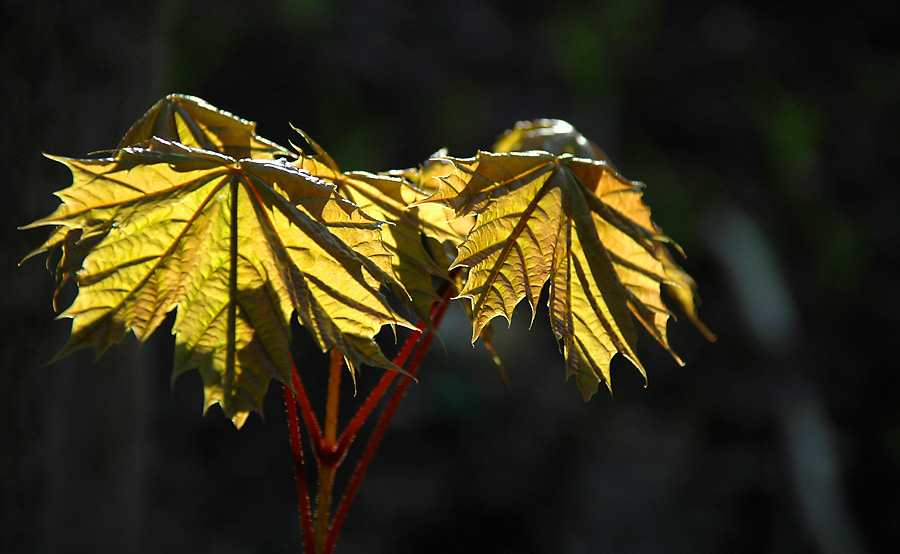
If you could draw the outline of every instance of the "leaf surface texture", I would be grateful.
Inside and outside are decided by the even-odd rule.
[[[81,258],[81,268],[75,274],[80,289],[74,302],[61,316],[73,318],[72,335],[59,356],[90,345],[100,353],[130,330],[142,341],[156,329],[170,311],[177,310],[173,331],[177,339],[173,378],[186,370],[198,367],[204,383],[205,409],[217,402],[239,427],[251,411],[261,409],[261,401],[271,378],[290,383],[290,319],[294,314],[323,350],[334,347],[341,351],[352,371],[361,364],[392,367],[372,338],[385,325],[410,325],[394,312],[378,288],[394,279],[366,255],[389,256],[381,243],[380,223],[337,195],[332,187],[292,164],[281,160],[237,160],[225,155],[153,138],[138,147],[123,148],[114,157],[101,159],[54,158],[71,168],[74,184],[57,194],[63,202],[53,214],[28,226],[56,225],[50,239],[38,252],[69,240],[71,253],[88,237],[101,237]]]
[[[658,243],[668,241],[650,221],[650,212],[642,200],[642,186],[621,177],[607,162],[537,151],[495,154],[482,152],[472,159],[452,159],[456,171],[443,178],[441,187],[428,199],[453,208],[457,215],[477,214],[476,223],[461,246],[453,267],[468,267],[468,277],[460,295],[472,300],[473,342],[491,319],[500,315],[509,321],[517,304],[525,298],[534,311],[544,285],[549,282],[548,306],[552,330],[561,342],[568,374],[573,376],[586,399],[595,393],[600,382],[610,385],[609,360],[619,352],[645,373],[635,353],[636,335],[632,315],[670,352],[665,333],[669,313],[660,296],[660,284],[670,281],[656,248]]]

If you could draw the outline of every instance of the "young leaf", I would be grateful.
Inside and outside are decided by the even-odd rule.
[[[412,184],[418,193],[413,206],[407,209],[415,210],[424,223],[422,228],[428,251],[438,262],[441,267],[449,268],[458,253],[458,248],[474,225],[475,215],[456,217],[451,209],[426,200],[440,188],[441,180],[453,173],[454,165],[445,159],[447,150],[443,149],[433,155],[418,168],[395,171],[391,173]],[[493,343],[493,328],[489,321],[481,330],[480,335],[484,348],[489,352],[505,383],[510,384],[508,373]],[[463,290],[466,276],[464,271],[455,271],[448,275],[456,291]],[[471,307],[466,305],[466,314],[472,319]]]
[[[492,147],[492,151],[497,153],[520,152],[539,150],[545,151],[557,155],[570,154],[576,157],[596,160],[610,163],[605,153],[595,144],[585,137],[566,121],[555,119],[539,119],[532,121],[519,121],[513,128],[506,131],[501,135]]]
[[[698,287],[696,281],[676,263],[663,243],[657,243],[657,256],[662,261],[666,274],[670,281],[663,284],[663,288],[679,305],[682,310],[699,331],[711,342],[715,342],[717,337],[699,318],[697,311],[699,300],[697,292]]]
[[[255,134],[256,124],[214,107],[199,98],[178,94],[170,94],[156,103],[129,130],[120,142],[118,149],[142,144],[154,137],[171,142],[178,142],[190,147],[215,152],[238,159],[242,158],[273,159],[277,157],[294,157],[293,153],[282,147]],[[90,244],[86,237],[82,237],[81,230],[58,226],[42,246],[28,255],[25,259],[44,252],[51,252],[59,245],[61,257],[56,270],[57,289],[54,295],[54,310],[59,292],[74,272],[79,269]],[[106,234],[107,229],[94,229],[93,242],[99,241]],[[48,257],[48,270],[51,261]]]
[[[129,130],[120,142],[118,149],[141,144],[154,137],[171,142],[178,142],[192,148],[216,152],[234,158],[273,159],[279,157],[295,157],[291,151],[255,134],[256,124],[219,109],[196,97],[178,94],[170,94],[156,103]]]
[[[389,175],[403,179],[416,194],[409,200],[410,210],[414,209],[422,222],[422,233],[427,237],[439,243],[447,253],[453,253],[448,257],[452,260],[455,256],[457,247],[463,241],[475,222],[475,216],[455,216],[453,211],[437,203],[426,202],[425,200],[437,191],[443,178],[449,176],[454,170],[453,164],[448,161],[446,149],[442,149],[434,154],[418,168],[390,171]],[[449,261],[441,266],[449,267]]]
[[[382,226],[382,240],[385,247],[391,254],[384,269],[395,274],[409,296],[414,310],[420,319],[430,326],[430,306],[440,299],[434,291],[432,276],[449,279],[447,272],[436,264],[423,245],[422,234],[435,234],[441,232],[441,228],[420,216],[418,208],[407,208],[413,201],[425,197],[398,175],[380,175],[362,171],[342,172],[330,156],[319,145],[303,132],[297,130],[317,153],[313,156],[300,155],[294,163],[314,176],[334,185],[339,194],[358,205],[363,212],[391,224]]]
[[[533,150],[543,150],[555,155],[570,154],[576,157],[605,162],[608,168],[617,172],[602,149],[582,135],[569,122],[553,119],[540,119],[532,121],[520,121],[511,129],[504,132],[491,149],[495,152],[521,152]],[[655,257],[662,262],[668,281],[661,285],[681,308],[692,322],[708,340],[715,341],[716,337],[698,317],[697,308],[699,301],[696,282],[675,261],[663,241],[655,241]],[[634,205],[636,211],[625,211],[632,214],[643,213],[640,224],[647,228],[659,229],[650,219],[649,211],[640,205]]]
[[[362,363],[395,369],[372,339],[383,325],[409,325],[391,309],[378,288],[393,279],[331,231],[353,238],[353,246],[372,252],[381,249],[380,224],[336,194],[332,188],[286,161],[271,160],[243,160],[154,138],[139,147],[123,148],[112,158],[92,159],[53,158],[71,168],[74,184],[57,194],[63,202],[53,214],[26,227],[58,226],[40,251],[71,241],[70,252],[78,252],[82,268],[74,274],[80,289],[75,301],[61,316],[73,319],[71,338],[57,357],[91,345],[99,354],[131,330],[141,341],[148,337],[171,311],[178,309],[172,333],[176,335],[175,377],[189,369],[198,368],[204,381],[204,411],[217,402],[239,428],[251,411],[258,411],[271,378],[290,383],[289,322],[294,312],[323,350],[333,347],[342,352],[352,372]],[[67,262],[62,271],[71,275],[73,263]],[[62,240],[59,229],[68,229]]]
[[[509,320],[516,305],[525,297],[534,310],[544,284],[548,281],[551,328],[562,343],[568,375],[575,375],[578,387],[586,399],[595,394],[600,380],[610,386],[609,364],[613,355],[620,352],[645,374],[635,352],[636,333],[631,318],[633,314],[666,349],[665,326],[669,313],[660,297],[660,284],[670,281],[656,251],[658,243],[668,241],[651,223],[648,210],[641,200],[641,185],[625,180],[605,162],[539,152],[493,154],[481,152],[473,159],[451,159],[456,171],[441,180],[441,186],[429,199],[453,208],[458,215],[477,214],[476,223],[461,246],[453,267],[469,267],[468,278],[460,296],[471,299],[473,316],[473,341],[477,339],[484,325],[497,315]]]

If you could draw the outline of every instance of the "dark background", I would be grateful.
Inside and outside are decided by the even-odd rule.
[[[0,551],[11,553],[149,552],[285,553],[301,551],[293,473],[279,387],[267,397],[265,421],[254,415],[240,432],[215,409],[202,418],[200,377],[193,371],[169,387],[173,338],[163,331],[139,349],[132,337],[97,360],[87,351],[41,367],[66,340],[69,323],[52,319],[52,279],[39,259],[15,266],[46,234],[15,229],[54,210],[53,192],[69,185],[66,168],[43,158],[41,152],[75,156],[115,146],[123,133],[154,101],[170,92],[190,93],[260,124],[259,133],[284,145],[293,138],[289,121],[315,137],[345,169],[381,170],[413,166],[444,145],[459,156],[472,155],[520,118],[565,118],[605,149],[627,177],[644,181],[655,219],[689,253],[684,265],[701,284],[702,316],[721,339],[711,345],[685,320],[669,325],[672,344],[688,364],[681,369],[645,334],[638,351],[649,373],[649,388],[624,360],[614,361],[615,400],[603,393],[586,405],[564,372],[542,308],[529,332],[529,312],[521,311],[495,339],[513,378],[508,389],[481,347],[468,347],[469,327],[457,306],[396,418],[338,541],[338,552],[695,553],[699,552],[850,553],[890,551],[900,540],[900,415],[897,343],[898,182],[900,70],[895,2],[843,2],[835,7],[727,2],[449,2],[433,5],[395,0],[245,2],[234,0],[139,2],[4,0],[0,28],[0,161],[3,178],[0,235]],[[321,379],[324,357],[302,354],[305,379]],[[309,349],[298,330],[298,353]]]

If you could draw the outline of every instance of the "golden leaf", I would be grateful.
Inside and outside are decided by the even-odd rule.
[[[382,226],[382,243],[391,256],[378,262],[386,272],[392,272],[404,287],[401,295],[408,295],[412,306],[419,318],[431,328],[430,309],[432,304],[439,300],[432,283],[432,276],[448,279],[446,269],[438,266],[423,244],[423,233],[433,235],[442,229],[427,219],[420,217],[420,209],[407,207],[416,199],[425,196],[413,188],[400,175],[380,175],[362,171],[342,172],[327,152],[307,135],[297,130],[315,151],[315,156],[300,155],[294,163],[314,176],[334,185],[339,194],[358,205],[364,213],[390,224]]]
[[[635,353],[636,334],[631,317],[636,317],[667,350],[666,323],[670,314],[660,296],[660,284],[670,282],[656,245],[669,240],[651,223],[649,210],[642,201],[642,185],[623,179],[607,162],[537,151],[496,154],[483,152],[470,159],[450,159],[456,170],[442,179],[440,188],[427,200],[447,205],[459,215],[477,214],[476,223],[461,246],[453,267],[468,267],[468,277],[460,296],[472,300],[473,341],[477,339],[483,327],[497,315],[509,320],[517,303],[526,298],[533,311],[545,284],[549,281],[549,311],[552,330],[561,341],[568,375],[574,375],[579,388],[586,399],[593,395],[601,381],[610,386],[609,361],[619,352],[646,375]]]
[[[335,193],[332,187],[290,163],[279,160],[238,160],[225,155],[153,138],[136,147],[121,148],[113,157],[98,159],[53,158],[71,168],[74,184],[56,194],[63,202],[53,214],[26,227],[57,225],[51,237],[36,253],[68,242],[70,252],[77,252],[81,267],[74,273],[79,289],[75,302],[61,315],[72,319],[72,335],[58,357],[91,345],[99,354],[131,330],[142,341],[151,334],[172,310],[178,310],[172,332],[176,335],[175,376],[197,367],[204,381],[204,408],[218,403],[238,427],[242,425],[250,411],[258,411],[271,378],[290,383],[290,319],[294,313],[323,350],[337,347],[353,372],[361,363],[397,369],[386,359],[372,337],[385,325],[410,325],[394,312],[378,289],[394,279],[357,250],[389,256],[381,244],[381,224]],[[334,231],[352,239],[352,246],[337,236]],[[72,274],[72,263],[67,261],[62,271]]]
[[[294,157],[287,149],[255,134],[256,124],[219,109],[196,97],[179,94],[170,94],[156,103],[128,131],[119,144],[119,149],[144,143],[154,137],[171,142],[178,142],[188,147],[215,152],[237,159],[251,158],[256,159],[271,159],[279,157]]]

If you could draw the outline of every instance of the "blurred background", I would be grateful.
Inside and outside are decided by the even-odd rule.
[[[51,212],[71,176],[41,152],[72,156],[112,147],[153,102],[170,92],[190,93],[259,124],[259,133],[283,145],[294,138],[289,122],[312,135],[345,170],[413,167],[441,147],[469,157],[521,118],[565,118],[602,147],[627,178],[644,181],[655,219],[689,254],[683,265],[700,283],[701,316],[720,338],[709,345],[685,318],[670,325],[671,343],[687,364],[681,369],[645,334],[638,352],[649,374],[649,388],[625,360],[613,360],[614,398],[602,393],[586,404],[565,373],[542,306],[530,331],[527,307],[497,329],[496,344],[511,374],[509,389],[483,348],[469,346],[470,328],[458,305],[451,310],[436,344],[386,436],[337,544],[337,553],[466,552],[519,553],[684,552],[859,553],[886,551],[900,540],[900,414],[896,347],[900,290],[897,286],[900,67],[895,2],[866,0],[810,9],[801,4],[639,0],[598,2],[412,2],[399,0],[163,1],[159,2],[3,0],[0,39],[0,158],[4,179],[0,232],[0,551],[11,553],[147,552],[296,553],[301,549],[292,466],[280,387],[271,387],[264,413],[237,432],[216,408],[202,418],[200,377],[193,371],[170,386],[173,338],[162,330],[139,349],[132,337],[97,360],[86,350],[44,368],[43,364],[65,343],[70,323],[55,320],[50,301],[55,283],[39,259],[15,265],[45,238],[46,231],[16,229]],[[310,389],[323,382],[324,360],[297,330],[297,353]],[[379,376],[371,369],[360,378],[362,390]]]

